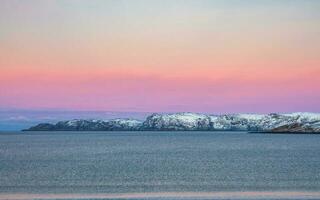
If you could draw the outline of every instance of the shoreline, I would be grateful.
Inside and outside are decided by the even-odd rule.
[[[137,193],[91,193],[68,193],[54,194],[50,193],[46,194],[26,193],[0,193],[0,200],[13,200],[36,199],[128,199],[151,198],[199,198],[222,199],[229,199],[231,198],[240,199],[296,199],[296,198],[309,199],[320,198],[320,191],[309,191],[311,192],[303,191],[245,191],[239,192],[159,192]]]

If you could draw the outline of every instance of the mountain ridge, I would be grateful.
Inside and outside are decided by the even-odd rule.
[[[76,119],[56,122],[56,124],[46,123],[41,123],[23,131],[244,131],[267,132],[300,132],[313,133],[320,132],[320,113],[301,113],[279,114],[275,113],[267,114],[231,114],[215,115],[187,112],[180,113],[162,114],[156,113],[149,115],[144,121],[129,118],[108,120],[96,119]]]

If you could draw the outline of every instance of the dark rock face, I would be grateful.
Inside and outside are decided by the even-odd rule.
[[[316,126],[313,126],[309,124],[293,123],[291,124],[285,125],[272,129],[271,132],[278,133],[287,133],[285,132],[292,133],[320,133],[320,128]]]
[[[117,119],[105,121],[103,120],[77,120],[61,121],[55,124],[39,124],[26,130],[29,131],[138,131],[142,130],[163,131],[234,131],[261,131],[278,133],[276,132],[320,132],[320,114],[310,113],[275,114],[260,115],[256,114],[240,114],[218,115],[208,115],[193,113],[177,113],[173,114],[153,114],[147,117],[145,121],[143,122],[131,119]]]
[[[26,130],[30,131],[55,131],[56,129],[55,130],[55,125],[47,123],[41,123],[37,125],[29,128],[29,129]]]

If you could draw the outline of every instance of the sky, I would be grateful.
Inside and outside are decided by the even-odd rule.
[[[0,109],[97,111],[142,112],[199,112],[220,114],[241,112],[246,113],[295,112],[320,112],[320,1],[297,0],[249,0],[210,1],[206,0],[105,0],[74,0],[62,1],[32,0],[26,1],[0,0]]]

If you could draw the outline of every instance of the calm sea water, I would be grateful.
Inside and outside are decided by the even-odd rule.
[[[0,193],[56,193],[126,193],[179,192],[260,191],[304,191],[309,192],[320,191],[320,135],[252,134],[237,132],[17,132],[15,133],[0,133]]]

